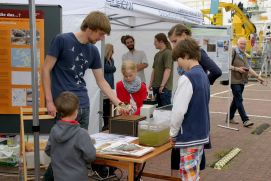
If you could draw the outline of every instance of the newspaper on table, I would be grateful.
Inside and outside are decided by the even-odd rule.
[[[154,150],[154,148],[152,147],[146,147],[135,144],[130,142],[134,141],[138,139],[138,137],[127,136],[123,135],[104,133],[97,133],[95,134],[90,135],[91,139],[94,139],[95,144],[94,145],[97,151],[98,152],[104,154],[110,154],[123,155],[139,157],[144,155]]]
[[[105,154],[122,155],[131,156],[140,157],[154,150],[154,148],[153,147],[149,147],[141,146],[137,144],[124,142],[116,142],[111,144],[106,147],[105,147],[98,151],[100,151],[100,153]]]
[[[98,133],[90,135],[91,139],[93,139],[95,143],[94,144],[95,148],[98,149],[104,145],[105,145],[112,144],[111,143],[120,141],[121,142],[129,142],[127,143],[134,141],[138,139],[138,137],[127,136],[123,135],[114,134],[104,133],[100,132],[102,133]]]

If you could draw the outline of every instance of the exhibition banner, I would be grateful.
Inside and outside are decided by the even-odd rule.
[[[229,69],[231,53],[231,41],[230,43],[231,37],[231,30],[227,27],[219,27],[211,26],[209,27],[200,26],[196,27],[192,27],[192,34],[193,38],[195,38],[201,47],[208,55],[219,67],[222,71],[222,75],[220,78],[221,81],[228,80],[229,78]]]
[[[22,106],[32,106],[32,99],[31,76],[31,51],[30,44],[31,42],[29,20],[29,10],[0,9],[0,114],[19,114],[20,108]],[[39,76],[40,77],[40,66],[44,60],[44,16],[42,11],[36,11],[37,41],[37,56]],[[40,106],[44,106],[44,95],[42,90],[40,78],[39,77],[39,100]]]

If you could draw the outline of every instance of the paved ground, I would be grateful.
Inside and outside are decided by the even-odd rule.
[[[224,98],[227,97],[231,97],[231,94],[227,91],[228,87],[217,84],[212,87],[212,96],[210,104],[211,118],[211,135],[213,148],[210,150],[206,150],[207,164],[209,165],[217,160],[217,155],[222,152],[230,149],[236,147],[240,148],[243,151],[236,157],[222,170],[218,170],[208,167],[203,171],[201,173],[201,180],[206,181],[215,181],[219,180],[224,181],[266,181],[271,180],[271,174],[270,170],[271,162],[271,128],[269,128],[260,135],[254,135],[250,133],[254,128],[263,123],[267,123],[271,124],[271,87],[270,83],[267,87],[262,86],[256,82],[250,82],[244,93],[244,102],[245,108],[251,119],[255,124],[252,128],[245,128],[242,124],[229,126],[237,128],[240,130],[236,131],[219,127],[220,124],[226,126],[225,121],[226,113],[230,104],[231,98]],[[146,170],[158,173],[170,174],[170,153],[166,153],[163,155],[148,163]],[[235,119],[241,123],[240,117],[237,115]],[[144,178],[144,181],[155,180],[153,179]]]
[[[206,151],[207,160],[207,164],[210,164],[217,160],[217,154],[235,147],[241,148],[241,153],[230,162],[226,167],[221,170],[216,170],[207,166],[206,170],[201,172],[201,180],[206,181],[267,181],[271,180],[271,173],[270,169],[271,165],[271,128],[269,128],[260,135],[252,135],[251,132],[254,128],[263,123],[267,123],[271,124],[271,84],[265,87],[256,82],[250,82],[245,89],[244,96],[244,102],[245,108],[251,119],[255,124],[252,128],[244,128],[241,123],[238,125],[229,125],[239,129],[238,131],[218,127],[219,124],[226,125],[225,122],[226,113],[228,109],[231,99],[231,95],[227,86],[223,86],[219,84],[212,86],[212,96],[210,104],[211,118],[211,135],[213,148]],[[150,161],[146,165],[146,171],[162,174],[170,175],[170,152],[168,152]],[[0,175],[0,180],[11,181],[19,179],[15,177],[4,177]],[[156,179],[143,178],[144,181],[152,181]],[[239,116],[235,116],[237,121],[241,122]],[[125,172],[122,180],[126,180]],[[270,77],[267,81],[271,82]],[[0,171],[3,170],[1,167]]]

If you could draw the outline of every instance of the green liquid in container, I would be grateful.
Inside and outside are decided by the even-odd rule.
[[[139,139],[139,143],[140,145],[151,146],[159,146],[165,144],[169,139],[169,127],[163,127],[156,125],[155,126],[151,125],[139,125],[138,133]]]

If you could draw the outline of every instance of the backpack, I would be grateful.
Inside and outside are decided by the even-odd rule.
[[[232,55],[232,60],[231,65],[233,65],[234,60],[236,57],[236,50],[235,47]],[[229,85],[229,80],[224,80],[226,81],[220,81],[220,84],[225,85]]]
[[[231,65],[233,65],[234,60],[236,56],[236,51],[235,48],[233,53]]]

